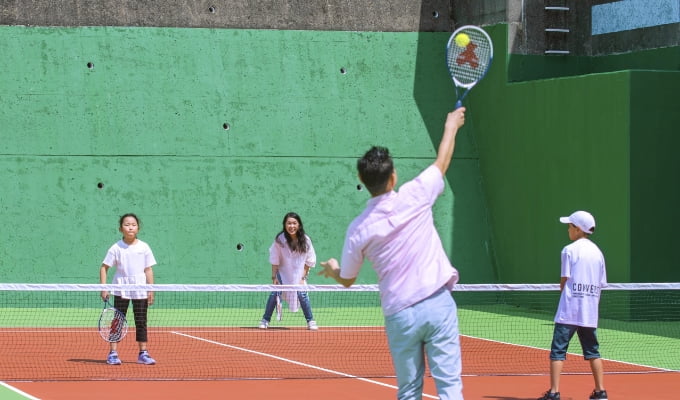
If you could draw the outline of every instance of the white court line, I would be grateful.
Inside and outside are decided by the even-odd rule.
[[[41,400],[41,399],[30,395],[4,382],[0,382],[0,386],[2,386],[20,395],[32,400]]]
[[[189,335],[179,332],[171,332],[171,333],[197,340],[245,352],[262,356],[297,365],[345,377],[394,389],[399,389],[396,386],[377,381],[371,379],[363,378],[349,374],[324,368],[277,356],[231,345],[195,336]],[[424,397],[435,399],[438,399],[438,396],[434,396],[422,393]]]
[[[63,333],[98,333],[97,328],[87,327],[78,328],[68,327],[43,327],[21,328],[14,327],[10,328],[0,328],[0,334],[5,333],[45,333],[45,331]],[[186,328],[185,331],[198,332],[239,332],[258,331],[249,327],[244,328],[242,327],[181,327],[174,326],[171,328]],[[341,326],[337,327],[326,327],[323,332],[346,332],[349,330],[352,332],[384,332],[384,328],[380,327],[346,327]],[[157,333],[176,333],[165,327],[149,327],[148,330]],[[274,327],[273,331],[285,330],[289,331],[297,329],[302,330],[308,329],[302,326],[296,327],[282,326],[280,327]]]
[[[218,328],[202,327],[196,328],[188,327],[182,331],[196,333],[251,333],[256,334],[257,330],[253,328]],[[278,333],[289,332],[294,332],[295,329],[302,330],[307,330],[306,326],[292,329],[289,327],[270,327],[270,331]],[[383,333],[385,329],[372,329],[369,328],[365,329],[353,329],[348,332],[355,333],[360,332]],[[324,332],[336,332],[347,333],[348,329],[336,329],[324,327]],[[177,333],[171,330],[169,331],[162,330],[164,331],[155,331],[155,333]]]

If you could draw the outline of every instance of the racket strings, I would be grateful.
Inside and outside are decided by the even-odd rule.
[[[450,42],[447,48],[447,65],[452,77],[458,85],[465,87],[473,85],[484,76],[488,68],[493,55],[492,45],[488,37],[475,29],[465,29],[457,34],[466,34],[470,39],[469,43],[464,47]]]
[[[111,323],[110,330],[110,336],[119,336],[121,331],[121,326],[120,319],[118,318],[114,318]]]
[[[109,342],[120,342],[127,333],[127,322],[125,316],[120,311],[110,308],[103,311],[100,320],[99,332],[103,339]]]

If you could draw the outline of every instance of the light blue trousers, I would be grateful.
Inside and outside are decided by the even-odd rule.
[[[423,383],[425,368],[425,356],[427,356],[428,364],[436,385],[440,400],[463,400],[461,375],[462,369],[460,343],[458,328],[457,307],[450,291],[444,288],[428,298],[395,314],[385,317],[386,333],[397,377],[398,389],[397,399],[402,400],[422,400]]]

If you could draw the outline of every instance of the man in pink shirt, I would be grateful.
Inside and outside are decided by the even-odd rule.
[[[347,231],[340,264],[333,257],[320,265],[325,269],[318,274],[333,278],[347,288],[354,283],[365,258],[371,262],[378,276],[382,307],[385,318],[385,326],[398,384],[398,400],[421,399],[426,357],[441,400],[462,400],[461,359],[456,305],[451,294],[452,287],[458,280],[458,272],[449,262],[434,224],[432,207],[444,188],[444,177],[452,159],[457,132],[464,123],[465,108],[460,108],[448,114],[435,162],[412,180],[403,184],[396,193],[397,176],[389,150],[383,147],[373,147],[357,162],[360,180],[372,195],[365,209],[350,225]]]

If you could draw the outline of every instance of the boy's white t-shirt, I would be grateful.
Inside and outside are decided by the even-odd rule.
[[[604,257],[597,245],[587,238],[581,238],[564,247],[561,253],[561,277],[567,278],[564,288],[561,294],[559,305],[554,321],[558,323],[596,328],[598,323],[599,304],[601,289],[607,285],[606,271]]]

